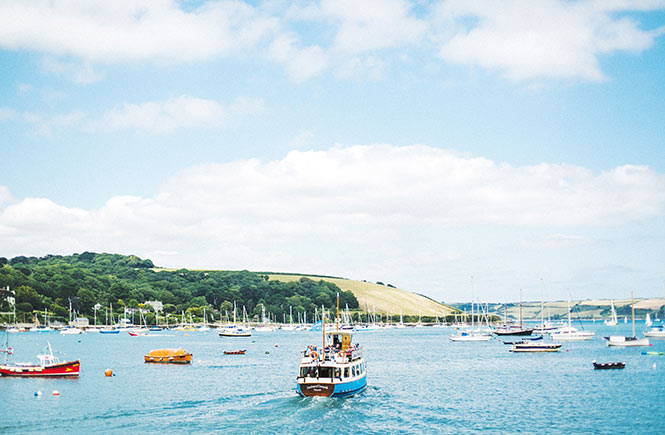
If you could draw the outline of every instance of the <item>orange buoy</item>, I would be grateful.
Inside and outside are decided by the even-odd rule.
[[[111,369],[106,369],[104,373],[106,377],[110,377],[113,376],[113,373]]]

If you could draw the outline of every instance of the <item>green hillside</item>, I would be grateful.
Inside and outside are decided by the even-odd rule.
[[[291,274],[268,274],[270,281],[294,282],[304,277],[310,279],[320,279],[334,284],[341,289],[352,292],[358,301],[361,310],[369,309],[378,313],[398,316],[400,312],[404,315],[415,316],[421,315],[431,317],[452,314],[455,309],[423,296],[390,286],[341,278],[325,277]]]

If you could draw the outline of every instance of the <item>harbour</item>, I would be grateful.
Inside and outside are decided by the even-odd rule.
[[[307,433],[315,426],[318,433],[449,433],[472,432],[506,433],[619,433],[652,432],[665,418],[664,384],[665,358],[656,354],[665,350],[664,340],[653,340],[652,346],[640,348],[610,348],[600,337],[616,331],[628,334],[631,325],[608,326],[588,321],[584,328],[597,332],[594,340],[566,343],[558,353],[514,354],[496,337],[486,342],[458,343],[448,340],[453,328],[403,328],[354,333],[354,341],[362,345],[367,368],[367,389],[348,398],[300,397],[295,389],[302,349],[321,339],[321,332],[274,331],[245,338],[220,337],[214,330],[202,332],[166,331],[143,337],[89,333],[70,337],[53,332],[12,334],[10,338],[16,361],[32,360],[48,339],[61,359],[81,359],[81,372],[78,379],[34,379],[0,378],[0,402],[7,404],[0,412],[0,431],[4,433],[33,433],[154,431],[155,426],[171,432],[215,432],[222,428],[232,433]],[[191,365],[144,364],[144,355],[153,348],[186,348],[192,355]],[[626,361],[624,370],[595,370],[592,361]],[[243,347],[245,355],[224,355],[224,351]],[[115,376],[105,377],[104,371],[111,368]]]

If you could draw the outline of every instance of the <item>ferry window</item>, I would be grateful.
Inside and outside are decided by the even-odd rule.
[[[319,376],[322,377],[332,377],[333,372],[331,367],[320,367],[319,372]]]
[[[356,371],[355,366],[352,366],[352,376],[356,376]]]
[[[341,377],[341,369],[339,368],[335,368],[335,377]]]
[[[346,367],[344,370],[344,375],[345,377],[349,377],[350,375],[350,371],[349,367]]]

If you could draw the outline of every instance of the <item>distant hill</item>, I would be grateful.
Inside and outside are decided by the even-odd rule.
[[[442,313],[447,315],[453,313],[455,309],[447,305],[439,303],[424,296],[390,286],[341,278],[310,275],[288,274],[267,273],[271,281],[291,282],[306,278],[330,282],[336,285],[342,290],[351,291],[358,301],[361,310],[366,310],[368,305],[371,312],[376,309],[376,312],[395,316],[399,316],[401,311],[403,315],[416,316],[420,315],[431,317],[437,316],[442,317]]]
[[[571,301],[571,316],[573,320],[579,318],[600,320],[609,318],[611,301],[607,300],[593,300]],[[647,312],[652,316],[665,317],[665,298],[649,298],[647,299],[635,299],[635,312],[636,318],[644,318]],[[545,319],[556,319],[567,318],[568,306],[568,301],[544,301],[543,314]],[[489,304],[490,313],[496,314],[502,318],[506,312],[509,319],[519,319],[519,303],[512,302],[507,304]],[[522,303],[522,316],[524,320],[534,320],[539,321],[541,316],[541,301],[528,301]],[[630,318],[631,314],[630,299],[613,300],[618,315]],[[451,306],[470,312],[470,303],[456,303]]]

